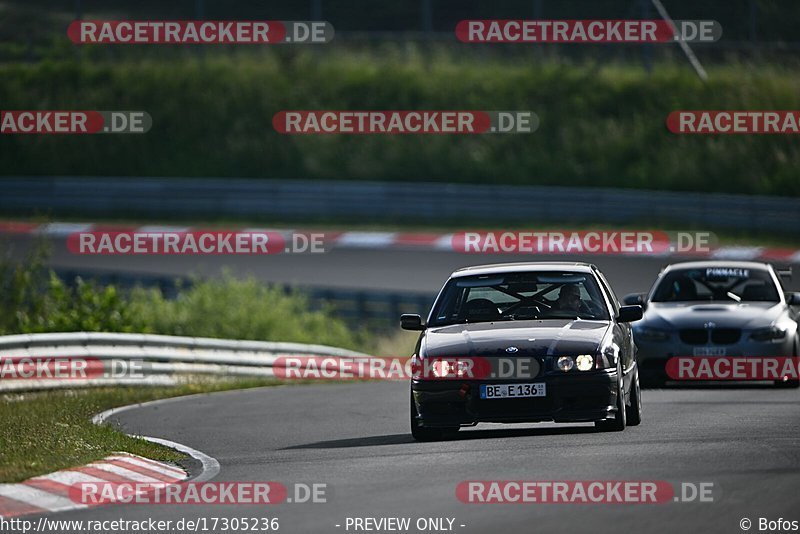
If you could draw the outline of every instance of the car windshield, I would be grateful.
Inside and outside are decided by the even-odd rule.
[[[748,302],[780,302],[779,291],[770,273],[764,269],[717,267],[708,268],[682,269],[671,271],[664,275],[654,291],[652,301],[657,302],[705,301]]]
[[[441,326],[450,324],[541,319],[584,319],[609,320],[609,314],[599,286],[591,274],[559,271],[547,272],[523,272],[461,277],[450,280],[434,305],[431,326]]]

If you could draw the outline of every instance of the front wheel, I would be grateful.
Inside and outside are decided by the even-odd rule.
[[[638,370],[638,366],[637,366],[631,388],[630,405],[626,409],[627,425],[632,426],[638,426],[641,422],[642,412],[641,391]]]
[[[620,371],[620,389],[617,396],[616,411],[615,419],[609,420],[608,419],[595,422],[595,428],[600,431],[607,432],[617,432],[622,431],[626,428],[627,422],[627,417],[624,392],[624,388]]]

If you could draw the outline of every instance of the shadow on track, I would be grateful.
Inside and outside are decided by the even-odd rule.
[[[491,429],[462,431],[439,441],[455,441],[532,436],[542,436],[595,433],[598,431],[594,427],[582,426],[564,426],[562,427]],[[417,443],[408,432],[407,434],[395,434],[322,441],[286,447],[278,450],[316,449],[345,448],[378,446]]]
[[[669,381],[664,384],[642,384],[642,390],[660,390],[679,391],[684,390],[688,391],[695,390],[774,390],[793,389],[784,387],[777,386],[772,382],[762,381],[754,382],[743,382],[739,381],[723,382],[687,382]]]

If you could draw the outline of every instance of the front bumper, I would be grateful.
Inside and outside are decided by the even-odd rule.
[[[794,338],[788,335],[785,340],[778,343],[765,343],[749,340],[727,345],[712,344],[700,345],[688,345],[676,340],[657,342],[644,341],[640,338],[636,339],[640,374],[640,378],[645,381],[658,381],[673,380],[666,374],[666,364],[669,359],[675,357],[703,357],[703,350],[710,356],[718,349],[724,349],[724,354],[719,355],[726,357],[789,357],[794,355]]]
[[[616,368],[604,371],[593,371],[582,374],[578,372],[544,376],[524,381],[524,383],[546,383],[546,397],[499,399],[480,399],[480,384],[508,384],[514,382],[493,380],[412,380],[411,388],[418,416],[418,423],[424,427],[468,426],[483,422],[513,423],[550,421],[559,422],[591,422],[615,417],[619,385],[619,379]]]

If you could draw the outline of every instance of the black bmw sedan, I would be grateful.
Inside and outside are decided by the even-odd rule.
[[[410,419],[412,436],[419,440],[439,439],[458,430],[462,426],[473,426],[481,422],[519,423],[524,422],[594,422],[597,429],[619,431],[641,422],[641,401],[636,354],[629,323],[642,318],[641,306],[621,306],[602,273],[593,264],[539,262],[499,264],[465,268],[454,272],[443,286],[425,322],[419,315],[402,315],[400,324],[404,329],[421,331],[412,360]]]

